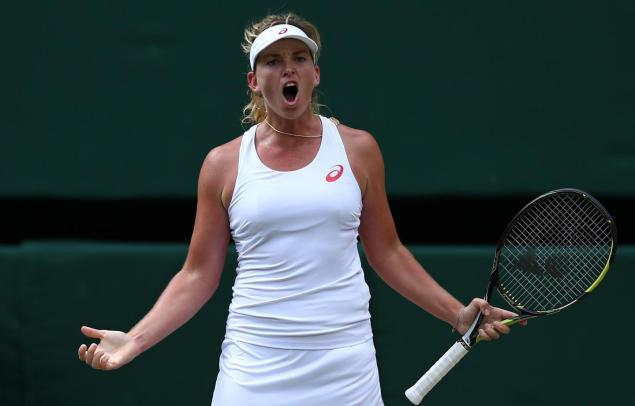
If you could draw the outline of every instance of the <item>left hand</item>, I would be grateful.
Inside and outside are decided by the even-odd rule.
[[[484,316],[478,328],[479,335],[482,340],[489,341],[499,339],[501,334],[507,334],[511,331],[509,327],[501,323],[502,320],[513,318],[518,315],[510,311],[492,306],[484,300],[479,298],[474,298],[470,304],[459,311],[458,321],[455,328],[461,335],[465,334],[480,311]],[[519,324],[525,325],[526,321]]]

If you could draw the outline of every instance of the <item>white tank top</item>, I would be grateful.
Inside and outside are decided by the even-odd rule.
[[[237,273],[227,323],[226,338],[274,348],[301,349],[328,349],[358,344],[372,338],[369,308],[370,294],[362,270],[357,248],[358,229],[362,205],[360,188],[351,169],[339,131],[331,121],[321,116],[323,132],[320,147],[312,162],[300,169],[292,171],[276,171],[263,164],[255,150],[255,125],[242,135],[236,184],[228,211],[231,231],[238,255]]]

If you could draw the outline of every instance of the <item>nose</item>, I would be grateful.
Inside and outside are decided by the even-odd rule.
[[[291,76],[294,72],[295,74],[295,68],[292,63],[286,63],[284,66],[283,72],[283,76]]]

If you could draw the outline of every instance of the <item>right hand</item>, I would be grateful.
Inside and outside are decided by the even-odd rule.
[[[480,298],[474,298],[469,305],[463,308],[459,313],[456,329],[462,336],[468,330],[474,320],[480,312],[484,315],[479,327],[479,337],[485,341],[489,341],[499,339],[501,334],[507,334],[511,331],[508,326],[502,323],[503,320],[514,318],[517,314],[507,310],[492,306],[486,301]],[[527,324],[526,320],[519,322],[523,326]]]
[[[137,356],[142,352],[132,336],[123,332],[119,331],[100,330],[85,326],[82,326],[81,332],[88,337],[100,340],[99,344],[93,343],[88,347],[84,343],[80,346],[78,351],[79,359],[95,369],[104,370],[112,370],[117,369],[133,360]]]

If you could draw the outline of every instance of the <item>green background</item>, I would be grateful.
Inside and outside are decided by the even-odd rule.
[[[186,250],[186,245],[103,244],[80,242],[48,243],[34,242],[0,250],[2,314],[0,350],[0,405],[208,405],[211,400],[236,261],[234,249],[229,250],[226,267],[217,293],[198,315],[182,328],[130,364],[115,372],[94,371],[76,359],[79,343],[88,342],[78,330],[82,324],[91,324],[98,328],[127,330],[148,310],[183,260]],[[634,404],[630,370],[635,358],[624,342],[633,330],[622,309],[627,309],[628,290],[634,283],[632,270],[635,266],[635,246],[621,249],[609,274],[591,297],[561,314],[532,321],[528,327],[518,327],[500,342],[479,344],[429,395],[425,404],[530,405],[561,405]],[[390,289],[364,264],[371,293],[371,314],[383,395],[386,405],[409,405],[403,393],[457,338],[446,324],[434,319]],[[483,293],[495,247],[414,246],[410,249],[436,279],[464,301]]]
[[[539,193],[566,185],[598,194],[635,195],[635,153],[635,55],[633,51],[635,4],[631,1],[392,1],[388,2],[270,1],[213,2],[209,1],[65,1],[9,2],[0,13],[0,36],[3,40],[1,87],[4,96],[0,129],[3,147],[0,163],[0,196],[128,197],[137,196],[194,196],[198,169],[208,150],[241,134],[241,108],[246,102],[247,60],[239,49],[244,26],[268,12],[292,9],[312,20],[321,30],[324,44],[321,61],[323,114],[336,116],[345,124],[371,131],[381,144],[387,165],[388,191],[393,195],[484,194]]]
[[[635,3],[631,1],[392,1],[388,2],[284,1],[32,1],[3,3],[0,14],[0,199],[80,199],[194,198],[199,167],[208,150],[241,134],[241,108],[247,101],[245,77],[248,67],[240,48],[243,27],[271,11],[294,10],[316,23],[323,38],[321,99],[324,115],[338,117],[344,124],[372,131],[384,152],[389,196],[414,198],[530,196],[559,187],[577,187],[598,196],[635,197],[635,69]],[[76,360],[81,325],[127,330],[148,310],[185,258],[185,244],[114,243],[103,241],[25,241],[20,244],[0,246],[0,406],[210,404],[235,266],[235,254],[231,248],[219,292],[191,322],[128,366],[114,373],[95,372]],[[429,404],[565,405],[634,404],[630,367],[635,359],[627,344],[634,332],[625,310],[635,264],[635,246],[620,246],[615,264],[595,296],[557,317],[540,319],[495,344],[482,344],[425,399]],[[387,405],[407,405],[403,393],[457,338],[445,326],[392,292],[366,265],[384,400]],[[492,258],[493,246],[409,246],[440,283],[463,301],[482,294]]]

